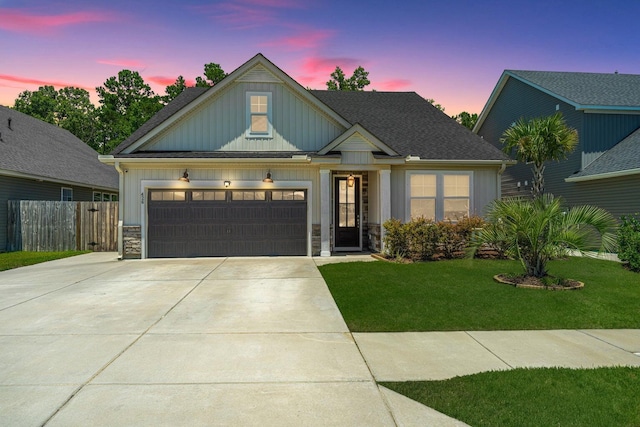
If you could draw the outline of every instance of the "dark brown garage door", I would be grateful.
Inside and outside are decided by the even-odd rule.
[[[252,190],[243,191],[219,190],[150,190],[148,201],[148,257],[250,256],[307,255],[307,209],[306,190],[280,190],[276,191]]]

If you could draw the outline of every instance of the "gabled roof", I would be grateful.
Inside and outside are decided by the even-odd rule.
[[[145,123],[142,127],[113,150],[111,154],[116,156],[131,152],[142,146],[153,136],[179,120],[203,103],[216,96],[239,79],[248,74],[257,67],[261,67],[275,79],[281,81],[295,92],[303,99],[317,107],[343,126],[348,128],[348,123],[316,99],[303,87],[265,57],[259,53],[239,67],[214,86],[197,92],[191,89],[201,89],[199,88],[190,88],[186,90],[149,120],[149,126]]]
[[[323,91],[314,90],[310,92],[353,125],[359,124],[381,141],[403,157],[411,156],[426,160],[509,160],[504,153],[461,125],[414,92]]]
[[[566,181],[571,182],[583,181],[635,174],[640,174],[640,128],[604,153],[581,171],[567,178]]]
[[[113,167],[101,163],[98,159],[98,153],[82,141],[66,130],[6,107],[0,105],[0,174],[13,175],[77,185],[87,187],[114,190],[118,190],[118,174]]]
[[[351,138],[355,136],[361,136],[366,140],[369,147],[374,151],[382,152],[390,156],[398,156],[397,153],[357,123],[333,141],[318,152],[318,154],[323,155],[333,151],[340,151],[341,145],[348,141]]]
[[[560,72],[516,70],[505,70],[500,78],[481,113],[473,131],[479,130],[498,97],[509,79],[513,78],[571,105],[579,110],[640,111],[640,75],[608,73]]]

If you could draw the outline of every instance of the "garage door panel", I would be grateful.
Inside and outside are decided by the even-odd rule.
[[[218,200],[206,200],[201,191],[185,192],[185,197],[167,201],[165,197],[171,196],[170,190],[160,190],[163,196],[153,195],[152,189],[148,206],[148,257],[232,256],[307,255],[307,202],[304,198],[304,190],[295,191],[299,200],[270,200],[269,192],[259,191],[244,191],[229,192],[223,197],[224,192],[216,190]]]

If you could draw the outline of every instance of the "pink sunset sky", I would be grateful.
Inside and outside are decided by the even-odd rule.
[[[95,88],[122,69],[138,71],[158,95],[181,74],[190,83],[202,73],[204,63],[217,62],[229,73],[260,51],[304,87],[324,90],[330,74],[338,65],[349,75],[360,65],[370,72],[371,89],[382,91],[413,91],[444,106],[448,114],[480,112],[504,69],[527,69],[531,70],[640,73],[640,33],[636,21],[640,13],[640,2],[636,0],[603,1],[597,0],[524,1],[518,0],[461,0],[351,1],[288,0],[156,1],[0,0],[0,105],[12,106],[19,93],[44,85],[81,87],[89,91],[97,104]]]

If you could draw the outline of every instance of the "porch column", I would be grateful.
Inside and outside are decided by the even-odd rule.
[[[331,256],[330,243],[331,204],[331,193],[330,170],[320,169],[320,210],[321,242],[321,249],[320,256],[325,257]]]
[[[385,232],[383,224],[389,219],[391,218],[391,200],[390,177],[391,172],[388,168],[383,170],[379,170],[379,192],[380,200],[379,198],[380,206],[380,242],[381,252],[384,252],[384,238]]]

